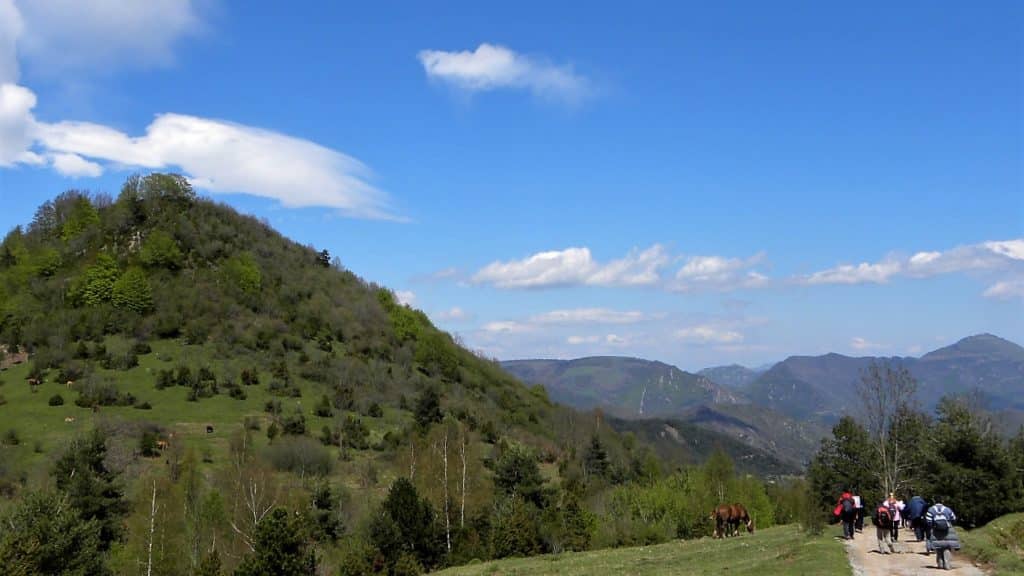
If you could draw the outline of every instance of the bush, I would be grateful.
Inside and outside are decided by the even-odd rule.
[[[133,408],[141,410],[151,410],[152,406],[150,402],[146,401],[143,401],[145,402],[134,404]]]
[[[55,394],[49,398],[48,402],[49,406],[61,406],[65,403],[63,397],[59,394]]]
[[[2,442],[6,445],[11,446],[15,446],[20,444],[20,439],[16,429],[10,428],[4,435]]]
[[[327,476],[331,470],[332,458],[328,450],[317,441],[307,437],[286,437],[268,447],[266,453],[268,460],[276,470],[294,473],[304,477],[309,475],[320,476]]]
[[[369,407],[367,411],[367,416],[374,418],[379,418],[383,416],[383,410],[378,402],[373,402]]]

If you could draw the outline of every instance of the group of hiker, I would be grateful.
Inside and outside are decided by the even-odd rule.
[[[925,499],[916,495],[907,502],[896,498],[894,493],[890,493],[874,510],[871,521],[875,527],[879,553],[886,554],[898,552],[895,544],[899,538],[899,530],[902,525],[911,528],[918,542],[925,541],[926,553],[936,552],[938,568],[950,569],[951,550],[960,550],[960,543],[953,525],[957,518],[952,509],[939,502],[929,506]],[[860,496],[845,491],[839,498],[833,513],[842,523],[844,539],[852,540],[856,532],[862,532],[865,513],[864,502]]]

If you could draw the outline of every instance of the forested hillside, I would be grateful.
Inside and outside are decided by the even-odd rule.
[[[171,174],[129,178],[117,198],[70,191],[41,206],[30,224],[10,231],[0,245],[0,343],[4,350],[0,380],[0,514],[0,563],[17,574],[82,570],[86,573],[218,574],[407,573],[479,559],[645,542],[710,532],[704,511],[726,493],[751,501],[766,525],[777,515],[758,480],[737,478],[730,460],[709,469],[681,467],[685,461],[714,453],[717,440],[708,434],[700,451],[659,452],[637,435],[617,433],[599,414],[580,413],[551,402],[541,386],[526,387],[492,361],[467,352],[419,311],[397,303],[391,291],[361,280],[325,251],[296,244],[255,219],[195,195],[187,181]],[[653,527],[639,498],[661,498],[672,485],[673,501]]]

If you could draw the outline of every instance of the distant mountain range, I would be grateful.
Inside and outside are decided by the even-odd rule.
[[[693,374],[661,362],[621,357],[591,357],[572,360],[521,360],[502,362],[502,367],[525,382],[544,385],[552,399],[580,409],[600,408],[609,415],[624,419],[660,419],[661,424],[646,426],[647,436],[655,440],[667,427],[678,430],[693,426],[721,434],[790,463],[805,463],[830,425],[845,413],[856,413],[859,405],[857,386],[864,371],[874,362],[906,367],[918,381],[918,400],[923,408],[931,410],[945,394],[980,393],[994,412],[1001,412],[1011,425],[1024,417],[1024,347],[990,334],[980,334],[917,357],[850,357],[834,353],[818,356],[792,356],[766,369],[752,369],[737,365],[712,367]]]

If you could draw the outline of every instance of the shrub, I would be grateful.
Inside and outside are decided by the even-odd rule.
[[[133,408],[141,410],[151,410],[152,406],[150,402],[146,401],[143,401],[145,402],[134,404]]]
[[[48,402],[49,406],[60,406],[64,404],[64,398],[59,394],[55,394],[50,397]]]
[[[6,445],[15,446],[20,444],[20,439],[16,429],[10,428],[4,435],[2,442]]]
[[[306,437],[286,437],[267,448],[266,453],[268,460],[277,470],[292,472],[304,477],[309,475],[320,476],[325,476],[330,473],[332,461],[330,453],[316,440]]]

